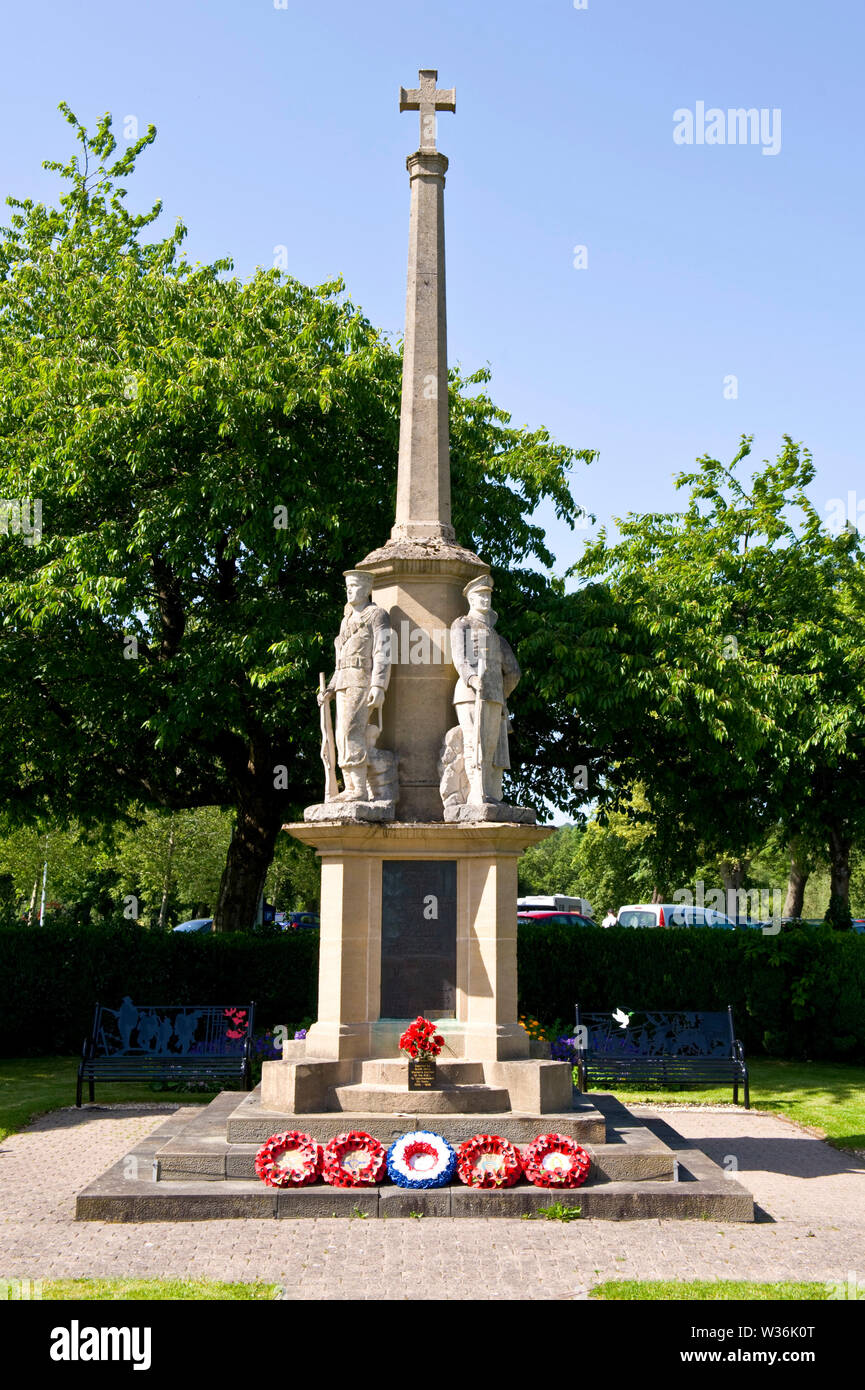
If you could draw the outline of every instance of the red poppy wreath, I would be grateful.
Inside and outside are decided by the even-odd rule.
[[[558,1134],[540,1135],[523,1153],[526,1177],[533,1185],[546,1188],[556,1187],[577,1188],[585,1182],[591,1168],[591,1158],[587,1151],[569,1137]]]
[[[510,1142],[499,1136],[480,1134],[461,1144],[457,1151],[457,1173],[462,1183],[475,1188],[497,1188],[514,1186],[522,1172],[522,1164],[518,1151]]]
[[[321,1146],[303,1132],[289,1131],[271,1136],[258,1151],[255,1161],[256,1174],[269,1186],[278,1188],[303,1186],[314,1183],[319,1174],[321,1165]]]
[[[360,1131],[351,1131],[336,1136],[328,1142],[323,1151],[322,1175],[326,1183],[339,1187],[359,1187],[375,1185],[385,1177],[387,1153],[382,1144],[370,1135]]]

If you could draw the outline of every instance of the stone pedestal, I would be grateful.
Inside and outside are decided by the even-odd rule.
[[[530,1054],[529,1038],[517,1021],[517,863],[522,850],[553,833],[550,827],[507,824],[449,826],[443,823],[375,825],[311,823],[285,827],[296,838],[315,847],[322,859],[321,935],[318,1018],[307,1035],[304,1058],[264,1064],[262,1085],[264,1102],[284,1109],[292,1097],[312,1099],[317,1087],[323,1101],[330,1087],[354,1081],[353,1067],[330,1065],[398,1056],[398,1039],[409,1021],[423,1011],[445,1037],[444,1060],[464,1058],[482,1064],[526,1061]],[[405,1002],[401,1016],[383,1016],[383,969],[387,997]],[[383,960],[382,926],[384,910],[387,940]]]

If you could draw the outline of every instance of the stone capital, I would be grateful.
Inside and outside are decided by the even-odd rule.
[[[442,152],[421,149],[407,157],[406,166],[412,180],[419,177],[425,177],[440,178],[444,184],[444,177],[449,165],[448,159]]]

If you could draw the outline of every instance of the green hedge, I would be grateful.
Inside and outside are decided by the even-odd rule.
[[[256,1003],[256,1030],[280,1023],[291,1025],[315,1014],[317,992],[318,932],[306,931],[273,935],[241,934],[219,935],[161,934],[127,924],[120,926],[0,928],[0,1055],[15,1056],[79,1053],[83,1039],[89,1033],[96,1000],[116,1008],[127,993],[137,1003],[167,1004]]]
[[[584,1010],[643,1009],[722,1009],[731,1003],[737,1032],[749,1054],[763,1053],[792,1058],[855,1060],[865,1057],[865,936],[819,928],[793,927],[770,937],[756,931],[585,929],[551,926],[521,927],[518,946],[520,1010],[543,1021],[564,1020],[569,1027],[573,1023],[575,1002]]]
[[[818,928],[796,928],[771,937],[756,932],[596,930],[549,926],[521,926],[519,934],[520,1012],[571,1026],[576,1001],[585,1009],[687,1008],[720,1009],[732,1003],[738,1033],[751,1056],[762,1052],[792,1058],[865,1059],[865,937]],[[115,1007],[127,993],[138,1003],[184,1004],[257,1001],[257,1027],[297,1023],[316,1013],[318,933],[207,936],[160,934],[129,925],[80,927],[0,928],[0,1056],[77,1053],[89,1028],[96,1000]]]

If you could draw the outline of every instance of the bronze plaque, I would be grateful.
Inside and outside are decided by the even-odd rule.
[[[454,1017],[456,1005],[456,861],[412,861],[384,860],[382,869],[381,1018]]]
[[[436,1089],[436,1058],[424,1059],[410,1059],[408,1063],[408,1087],[409,1091]]]

